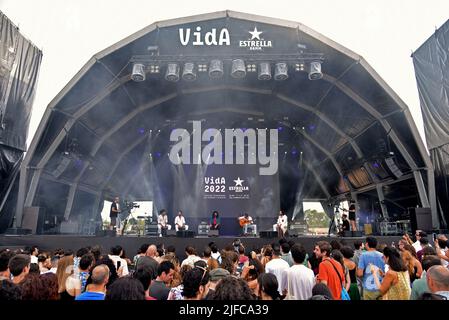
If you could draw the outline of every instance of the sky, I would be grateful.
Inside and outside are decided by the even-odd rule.
[[[93,0],[0,0],[0,10],[18,26],[23,35],[30,40],[43,51],[43,56],[29,130],[28,147],[48,104],[94,54],[147,26],[157,21],[223,10],[231,10],[300,22],[362,56],[366,60],[409,107],[422,137],[424,133],[418,95],[411,54],[449,18],[449,0],[429,0],[424,3],[415,1],[391,0],[362,1],[358,0],[287,1],[283,0],[270,1],[238,0],[216,1],[193,1]]]

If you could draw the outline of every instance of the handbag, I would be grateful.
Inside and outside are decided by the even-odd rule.
[[[342,288],[341,293],[341,300],[351,300],[349,294],[345,288],[343,284],[343,282],[339,273],[337,269],[333,263],[329,260],[330,264],[332,265],[336,272],[338,277],[340,280]]]

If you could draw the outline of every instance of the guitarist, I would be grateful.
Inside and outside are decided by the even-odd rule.
[[[247,214],[249,213],[244,213],[244,215],[239,217],[238,219],[239,221],[240,227],[242,227],[243,234],[246,235],[247,233],[248,225],[253,224],[253,219]]]

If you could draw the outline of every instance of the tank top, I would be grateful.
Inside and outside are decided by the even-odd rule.
[[[398,278],[398,282],[397,283],[392,285],[387,292],[383,297],[383,300],[409,300],[411,292],[410,280],[408,271],[404,271],[402,272],[396,272]]]

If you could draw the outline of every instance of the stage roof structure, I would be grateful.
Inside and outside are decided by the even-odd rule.
[[[361,56],[300,23],[230,11],[223,11],[154,23],[93,56],[49,104],[27,153],[21,170],[18,202],[15,225],[21,226],[24,208],[38,206],[57,211],[67,219],[70,215],[80,213],[95,216],[102,199],[109,199],[116,194],[124,194],[134,199],[145,199],[143,177],[149,173],[147,163],[150,154],[160,162],[167,161],[168,136],[173,128],[191,128],[192,120],[202,120],[208,128],[279,128],[280,154],[288,155],[291,163],[301,163],[304,169],[302,199],[331,202],[365,193],[378,197],[383,214],[388,217],[388,204],[394,203],[401,208],[420,206],[432,208],[434,227],[438,227],[439,219],[436,215],[432,165],[407,106]]]

